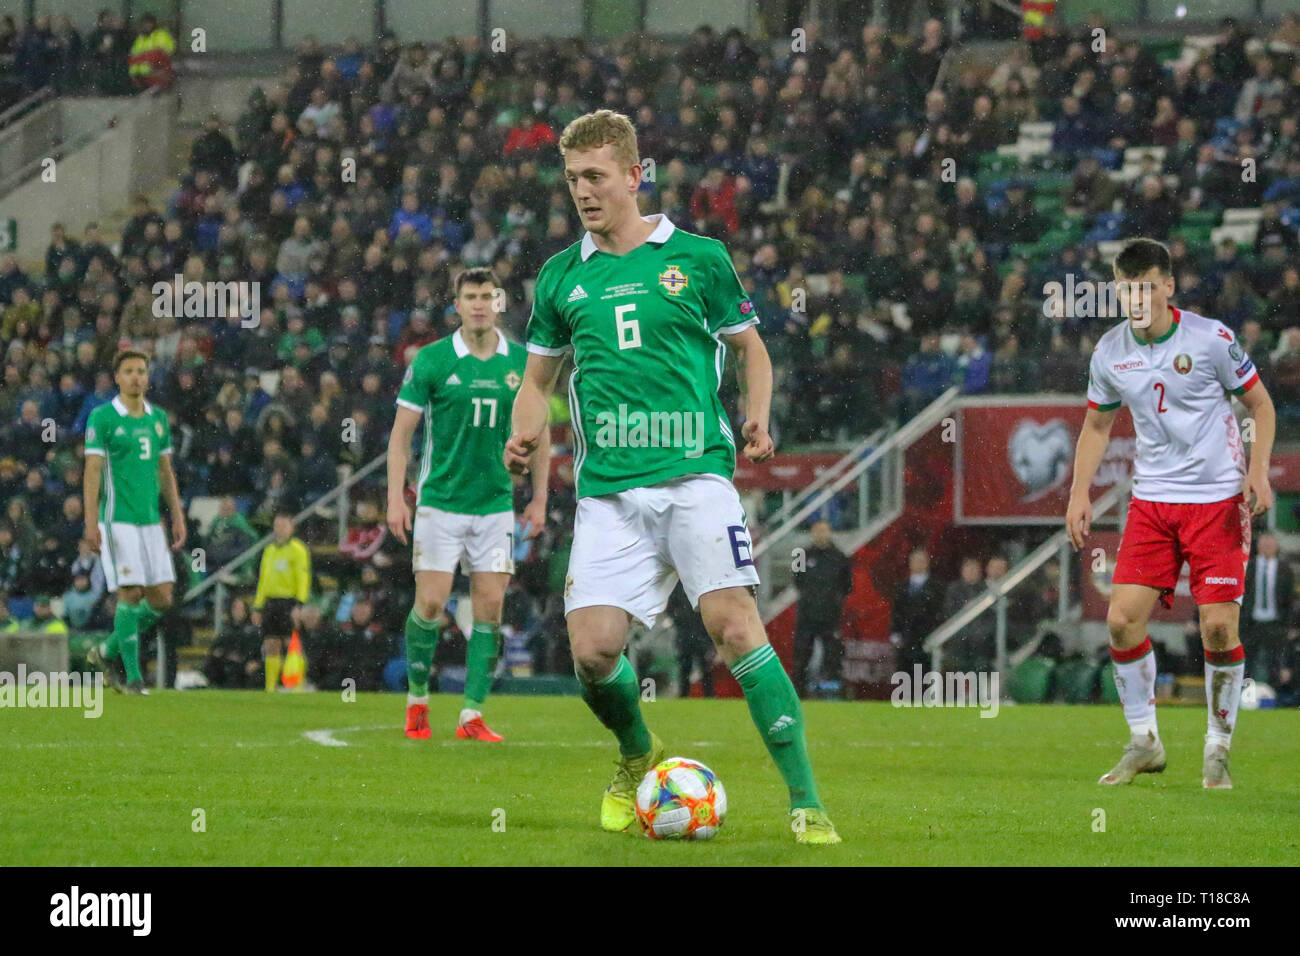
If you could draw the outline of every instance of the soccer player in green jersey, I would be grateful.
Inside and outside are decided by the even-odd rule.
[[[504,739],[485,725],[482,712],[498,657],[504,593],[514,568],[513,481],[503,462],[503,449],[510,430],[509,407],[521,382],[527,356],[522,346],[508,341],[496,325],[498,286],[489,268],[463,270],[455,279],[455,307],[462,324],[454,334],[421,348],[405,373],[387,453],[388,495],[387,520],[390,530],[405,544],[413,525],[404,494],[410,440],[424,415],[423,454],[419,472],[413,550],[417,595],[405,627],[408,669],[406,737],[426,739],[432,736],[428,721],[428,673],[439,636],[439,620],[451,591],[458,561],[469,572],[474,626],[468,640],[466,685],[455,737],[496,743]],[[550,445],[543,435],[533,475],[532,498],[522,515],[527,538],[536,535],[545,524]]]
[[[650,626],[662,612],[678,579],[744,692],[754,722],[788,787],[797,842],[828,845],[840,841],[818,794],[807,752],[801,703],[765,632],[751,588],[758,583],[743,507],[732,482],[737,445],[717,394],[727,347],[734,351],[741,369],[744,455],[756,463],[772,458],[775,448],[767,429],[772,383],[771,363],[756,329],[757,317],[722,243],[679,230],[663,215],[643,219],[635,201],[643,173],[634,130],[626,116],[603,109],[570,122],[560,140],[566,179],[586,233],[580,241],[549,259],[539,273],[527,335],[528,360],[504,457],[511,471],[523,471],[546,431],[547,409],[566,352],[572,348],[574,369],[567,386],[576,444],[573,467],[579,500],[565,592],[565,610],[575,667],[587,705],[617,738],[623,760],[602,800],[601,826],[619,832],[634,823],[634,792],[644,774],[665,756],[664,746],[641,719],[638,682],[624,653],[631,618]]]
[[[148,357],[142,352],[127,350],[114,357],[113,373],[120,395],[91,412],[86,429],[84,491],[85,539],[101,556],[108,591],[118,592],[113,631],[107,642],[90,650],[89,658],[107,674],[116,689],[122,690],[105,660],[121,657],[127,678],[126,692],[146,695],[139,657],[139,637],[172,603],[174,572],[159,511],[160,489],[171,513],[173,552],[184,545],[187,531],[172,459],[171,435],[166,412],[145,400],[148,378]]]

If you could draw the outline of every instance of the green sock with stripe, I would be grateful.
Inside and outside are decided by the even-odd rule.
[[[731,670],[743,690],[752,718],[789,790],[791,809],[824,809],[816,787],[806,745],[802,708],[794,686],[771,645],[766,644],[745,654],[731,665]]]
[[[115,611],[113,635],[109,642],[111,650],[115,647],[118,652],[110,655],[114,657],[121,655],[128,682],[143,680],[139,658],[139,624],[140,610],[138,605],[131,605],[119,600]]]
[[[499,626],[490,622],[474,621],[468,642],[467,651],[467,672],[463,707],[472,710],[480,710],[489,693],[499,654]]]
[[[603,679],[592,683],[581,681],[583,699],[601,723],[613,732],[618,740],[622,757],[639,757],[649,752],[652,746],[650,733],[643,720],[640,709],[639,684],[632,666],[625,656],[620,655],[618,662],[609,675]]]
[[[408,615],[405,626],[408,685],[408,694],[412,697],[424,697],[428,695],[428,685],[431,665],[435,649],[440,637],[440,624],[436,621],[427,621],[418,615],[414,607]]]

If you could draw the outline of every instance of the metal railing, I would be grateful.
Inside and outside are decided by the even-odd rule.
[[[228,577],[257,556],[275,537],[269,532],[184,594],[178,603],[191,602],[211,590],[215,591],[213,602],[213,629],[216,636],[220,636],[229,587]],[[295,529],[309,517],[336,502],[338,534],[340,542],[346,535],[350,503],[348,495],[351,488],[371,474],[387,461],[386,449],[360,469],[344,478],[339,485],[309,504],[291,519]],[[351,466],[341,466],[341,471]]]
[[[999,673],[1005,673],[1007,665],[1007,595],[1049,560],[1056,556],[1060,572],[1058,591],[1058,620],[1064,621],[1069,613],[1069,571],[1071,548],[1067,529],[1061,528],[1021,560],[1002,578],[990,586],[985,593],[971,600],[960,610],[934,630],[923,642],[922,647],[932,655],[931,669],[941,673],[944,645],[991,607],[995,609],[995,666]],[[1125,502],[1131,483],[1126,480],[1115,485],[1093,503],[1093,523]]]
[[[763,525],[778,527],[786,521],[791,513],[802,507],[808,498],[839,477],[844,471],[866,455],[889,435],[889,428],[882,427],[853,446],[834,464],[822,472],[808,485],[782,503],[780,507],[769,515],[762,516]]]
[[[960,389],[954,385],[901,427],[887,434],[884,441],[824,485],[790,513],[780,525],[756,543],[753,554],[760,575],[759,602],[765,622],[773,619],[796,599],[792,562],[788,557],[796,541],[803,541],[803,522],[856,482],[856,523],[841,546],[851,554],[871,540],[900,515],[903,509],[905,456],[906,450],[951,412],[960,400]]]

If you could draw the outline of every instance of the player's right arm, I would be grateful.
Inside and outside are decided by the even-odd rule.
[[[411,514],[404,495],[410,445],[422,413],[403,405],[398,405],[387,449],[387,523],[390,530],[404,545],[408,542],[407,534],[412,528]]]
[[[1077,550],[1083,546],[1085,537],[1089,533],[1092,516],[1090,489],[1107,447],[1110,434],[1118,409],[1105,410],[1089,407],[1077,442],[1074,464],[1074,473],[1066,519],[1067,528],[1073,547]]]
[[[103,470],[103,459],[100,455],[88,454],[85,457],[83,483],[83,503],[85,532],[84,537],[94,552],[99,553],[101,545],[98,521],[100,492]]]
[[[554,391],[563,361],[563,355],[547,355],[530,352],[522,381],[512,408],[512,433],[505,446],[504,459],[507,469],[514,474],[527,473],[529,462],[539,446],[542,434],[548,422],[549,400]]]

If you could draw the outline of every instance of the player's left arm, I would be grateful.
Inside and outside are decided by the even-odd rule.
[[[750,460],[757,463],[769,460],[774,454],[774,443],[768,431],[773,379],[771,360],[756,327],[751,325],[733,334],[721,334],[721,339],[736,356],[739,372],[740,398],[745,417],[741,432],[746,442],[742,453]]]
[[[1261,380],[1256,380],[1254,384],[1239,395],[1238,399],[1246,408],[1248,417],[1253,423],[1253,439],[1246,488],[1247,504],[1253,494],[1252,515],[1260,515],[1269,510],[1275,501],[1268,478],[1269,464],[1276,433],[1276,413],[1271,397]]]
[[[187,536],[187,530],[183,506],[173,465],[171,448],[167,447],[158,455],[158,465],[160,486],[171,516],[172,536],[173,540],[171,551],[178,551],[184,546]]]

